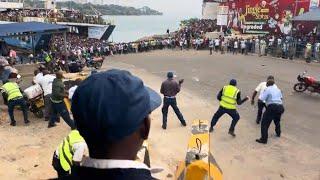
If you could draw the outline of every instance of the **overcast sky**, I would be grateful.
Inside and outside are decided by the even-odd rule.
[[[129,6],[138,7],[149,6],[150,8],[158,10],[166,14],[171,14],[183,16],[198,16],[198,18],[201,14],[202,8],[202,0],[105,0],[103,1],[112,4],[117,4]]]

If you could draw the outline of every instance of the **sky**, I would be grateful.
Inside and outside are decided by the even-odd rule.
[[[153,9],[157,10],[164,13],[166,15],[170,15],[187,16],[191,17],[196,16],[194,17],[199,17],[201,16],[202,8],[202,0],[103,0],[108,4],[117,4],[127,6],[139,7],[148,6]]]

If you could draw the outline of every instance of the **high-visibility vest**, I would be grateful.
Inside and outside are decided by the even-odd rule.
[[[44,59],[47,63],[51,61],[51,59],[49,55],[47,53],[44,58]]]
[[[59,146],[59,155],[60,163],[62,167],[65,171],[70,171],[73,164],[73,153],[74,155],[73,145],[80,142],[86,142],[80,134],[78,130],[72,130],[66,138],[65,137],[63,141]]]
[[[9,101],[15,98],[19,97],[23,97],[23,96],[17,83],[13,82],[8,82],[4,84],[1,89],[2,89],[7,93],[8,97],[7,101]]]
[[[227,109],[236,109],[237,99],[237,94],[239,93],[239,89],[234,86],[230,85],[226,85],[228,86],[224,86],[220,103],[220,107],[221,106]]]

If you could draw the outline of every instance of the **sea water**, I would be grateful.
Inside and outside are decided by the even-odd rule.
[[[187,19],[191,17],[185,17],[170,15],[164,15],[160,16],[104,16],[105,21],[110,21],[116,25],[116,27],[113,33],[109,39],[109,41],[116,42],[130,42],[148,36],[156,35],[161,34],[166,34],[168,28],[170,32],[178,30],[181,20]]]

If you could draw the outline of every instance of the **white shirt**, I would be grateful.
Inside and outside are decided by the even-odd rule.
[[[267,82],[262,82],[256,87],[255,92],[256,90],[259,94],[259,99],[261,100],[262,99],[262,95],[265,90],[267,87]],[[277,87],[275,84],[273,85],[276,87]]]
[[[39,86],[40,84],[44,92],[44,96],[51,94],[52,94],[52,85],[53,81],[56,77],[52,75],[48,74],[44,76],[42,76],[42,77],[38,82]]]
[[[266,84],[268,83],[264,82],[262,82],[256,87],[255,91],[259,93],[259,97],[260,101],[261,99],[262,94],[267,87]]]
[[[150,170],[146,165],[138,161],[126,160],[105,159],[97,159],[86,157],[87,158],[83,158],[83,160],[81,166],[94,168],[97,169],[119,169],[117,168],[123,169],[127,169],[131,168],[138,169],[143,169]]]
[[[283,97],[281,91],[277,86],[273,85],[274,86],[270,86],[265,89],[265,90],[262,94],[261,100],[265,102],[267,105],[274,104],[281,104],[283,103],[282,100]]]
[[[39,83],[40,79],[43,77],[43,73],[41,73],[43,72],[39,73],[35,76],[33,78],[34,83]]]
[[[235,41],[234,44],[234,48],[238,48],[238,41]]]
[[[68,97],[71,101],[72,98],[74,93],[78,86],[76,85],[74,86],[73,86],[69,89],[68,94],[69,94]]]
[[[219,38],[218,40],[217,38],[215,41],[215,46],[219,46],[220,42]]]
[[[88,155],[86,154],[87,152],[87,146],[85,142],[81,142],[73,144],[73,152],[74,152],[72,160],[76,162],[81,162],[83,158],[84,155]],[[59,157],[59,147],[58,147],[55,152],[55,153],[58,159]]]

